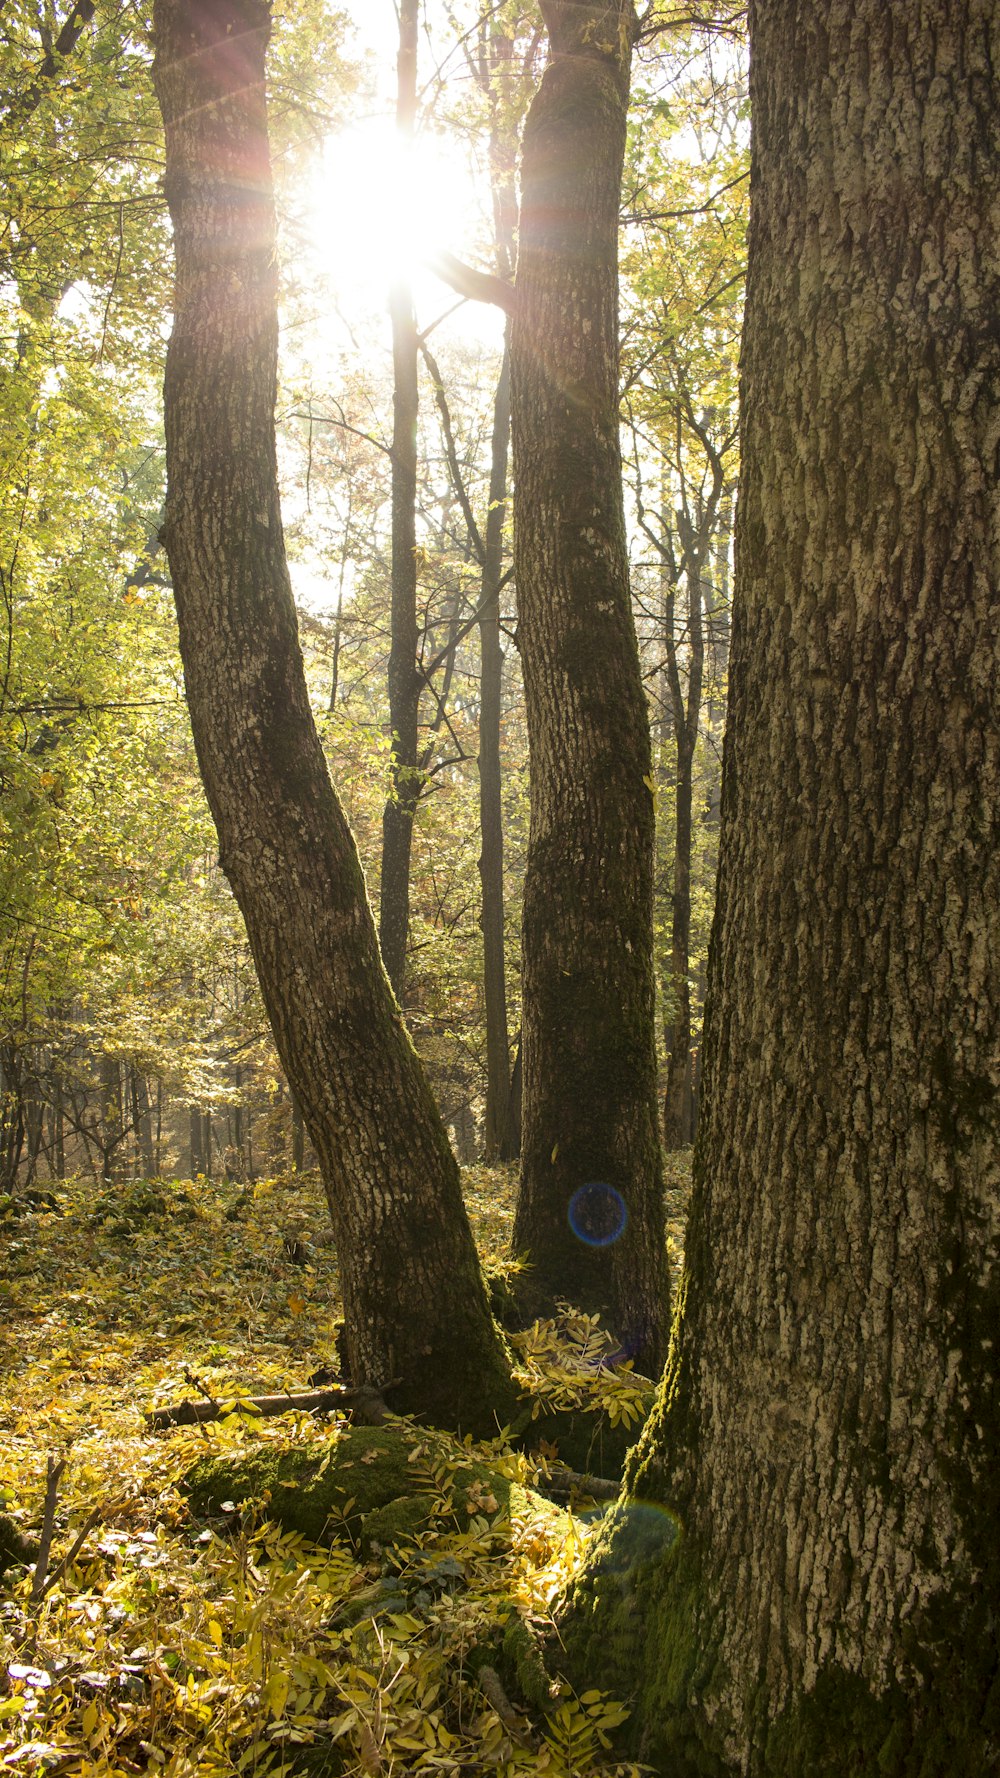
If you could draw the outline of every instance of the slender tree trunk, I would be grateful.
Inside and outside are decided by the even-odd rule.
[[[148,1084],[145,1074],[133,1066],[130,1070],[130,1078],[132,1109],[132,1119],[143,1177],[155,1177],[155,1159],[154,1155],[151,1113]]]
[[[714,502],[696,531],[679,513],[682,572],[687,594],[686,630],[687,688],[682,683],[680,653],[674,622],[674,596],[668,600],[669,628],[664,637],[668,681],[673,710],[676,751],[675,831],[671,917],[671,984],[674,1012],[669,1035],[664,1116],[665,1146],[670,1151],[688,1145],[692,1139],[691,1108],[692,1062],[692,1019],[690,969],[694,765],[700,725],[705,648],[702,596],[702,570],[714,520]]]
[[[205,788],[219,834],[220,857],[242,910],[278,1051],[317,1150],[335,1230],[344,1296],[347,1356],[353,1380],[383,1386],[396,1407],[477,1429],[508,1416],[514,1400],[507,1359],[490,1313],[447,1138],[382,968],[356,847],[331,784],[309,703],[283,544],[273,423],[277,349],[275,227],[263,90],[270,8],[259,0],[156,0],[154,77],[166,125],[167,193],[175,234],[177,285],[165,391],[168,480],[166,540],[176,598],[189,708]]]
[[[391,634],[388,673],[388,699],[392,740],[391,789],[383,815],[379,935],[383,961],[396,997],[403,998],[409,923],[410,873],[413,829],[422,781],[417,755],[421,683],[417,667],[417,569],[416,536],[418,384],[418,341],[411,289],[405,278],[397,278],[390,293],[394,380],[393,391],[391,600]],[[418,0],[400,0],[396,124],[402,143],[413,142],[416,110]]]
[[[122,1151],[124,1124],[122,1097],[121,1063],[113,1058],[102,1054],[99,1066],[100,1091],[101,1099],[99,1109],[99,1141],[102,1158],[102,1180],[109,1181],[123,1172],[124,1158]]]
[[[53,1079],[51,1115],[52,1139],[52,1171],[57,1180],[64,1180],[66,1175],[65,1156],[65,1131],[63,1111],[63,1091],[61,1075],[57,1072]]]
[[[660,1772],[769,1778],[987,1778],[1000,1768],[998,1605],[1000,1233],[1000,528],[997,523],[1000,315],[1000,12],[979,0],[886,5],[884,0],[757,0],[752,6],[753,193],[743,371],[744,432],[719,899],[710,959],[704,1083],[682,1317],[662,1395],[627,1474],[627,1504],[600,1541],[567,1638],[602,1684],[630,1686],[647,1756]]]
[[[483,607],[479,625],[481,660],[479,740],[481,921],[483,934],[487,1075],[485,1154],[488,1162],[507,1157],[505,1139],[510,1092],[510,1044],[507,1013],[501,739],[503,652],[500,639],[499,585],[502,572],[510,420],[509,355],[506,348],[495,400],[488,512],[485,533],[486,558],[482,575]]]
[[[500,629],[500,583],[502,579],[510,436],[509,324],[494,405],[489,500],[485,529],[480,626],[481,689],[479,743],[482,917],[487,1070],[484,1146],[487,1161],[515,1159],[520,1147],[512,1145],[510,1044],[506,977],[501,732],[504,657]],[[481,21],[477,69],[479,81],[490,100],[490,166],[494,216],[495,274],[508,284],[514,275],[517,216],[515,104],[510,81],[514,44],[509,30],[495,16]]]
[[[203,1125],[200,1107],[192,1106],[189,1113],[189,1145],[190,1151],[189,1174],[192,1180],[205,1173],[205,1159],[203,1149]]]
[[[531,766],[531,819],[523,914],[523,1167],[513,1244],[531,1257],[524,1295],[529,1310],[565,1297],[602,1312],[642,1368],[658,1370],[666,1347],[668,1295],[656,1081],[652,941],[653,788],[650,741],[630,600],[618,430],[617,231],[634,16],[630,0],[542,0],[551,57],[526,122],[522,153],[522,197],[516,294],[511,332],[513,437],[516,484],[515,564]]]
[[[692,816],[694,751],[686,727],[676,732],[676,790],[671,923],[670,982],[674,1010],[667,1028],[667,1079],[664,1103],[664,1133],[667,1152],[689,1145],[692,1134],[689,1120],[692,1030],[690,971]]]
[[[521,1038],[519,1033],[516,1045],[513,1064],[511,1070],[510,1089],[503,1142],[500,1158],[513,1160],[520,1154],[521,1144],[523,1101],[523,1071]]]
[[[346,568],[351,546],[351,530],[353,511],[353,498],[349,489],[343,540],[342,539],[337,601],[334,624],[334,642],[331,669],[328,709],[331,714],[336,710],[339,692],[340,659],[343,639],[343,616]]]

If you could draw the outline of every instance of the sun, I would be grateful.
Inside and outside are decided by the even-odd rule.
[[[455,298],[428,268],[428,260],[442,250],[480,259],[475,243],[485,237],[488,189],[481,184],[463,143],[426,130],[413,141],[403,141],[390,119],[374,117],[354,124],[329,138],[305,194],[305,222],[318,270],[333,289],[342,310],[359,316],[385,311],[391,285],[403,278],[412,286],[422,324],[454,305]],[[495,317],[469,312],[463,331],[491,338],[497,327]],[[466,304],[466,311],[481,310],[482,304]]]

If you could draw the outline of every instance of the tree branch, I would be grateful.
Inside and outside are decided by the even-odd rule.
[[[444,282],[465,298],[491,304],[500,308],[509,315],[514,313],[515,295],[514,287],[495,275],[481,272],[466,265],[450,252],[440,250],[427,258],[426,264]]]

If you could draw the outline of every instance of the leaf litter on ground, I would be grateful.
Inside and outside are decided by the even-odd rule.
[[[611,1735],[628,1712],[596,1689],[578,1698],[563,1684],[534,1707],[507,1702],[491,1665],[478,1681],[483,1652],[499,1648],[514,1618],[529,1628],[547,1625],[553,1601],[579,1567],[588,1531],[582,1519],[519,1490],[520,1510],[506,1517],[488,1487],[454,1511],[453,1472],[466,1450],[414,1426],[407,1433],[418,1483],[435,1493],[431,1521],[385,1550],[360,1551],[346,1534],[321,1548],[253,1513],[234,1514],[235,1531],[193,1520],[178,1484],[199,1457],[274,1444],[316,1446],[317,1423],[309,1414],[251,1423],[236,1413],[212,1425],[149,1434],[145,1411],[197,1390],[219,1398],[305,1388],[310,1371],[333,1362],[340,1289],[322,1189],[308,1174],[239,1187],[199,1180],[95,1187],[91,1180],[66,1181],[56,1188],[59,1208],[7,1221],[7,1270],[0,1293],[0,1514],[37,1539],[51,1456],[63,1456],[47,1584],[34,1600],[32,1568],[11,1566],[0,1588],[0,1768],[26,1777],[57,1772],[88,1778],[238,1778],[242,1775],[545,1772],[553,1778],[640,1772],[613,1757]],[[543,1322],[517,1341],[524,1386],[559,1404],[607,1386],[596,1323],[567,1311],[565,1329]],[[514,1183],[510,1169],[471,1168],[465,1177],[469,1208],[486,1263],[499,1263],[510,1236]],[[476,1454],[525,1487],[537,1472],[501,1438]],[[619,1398],[626,1424],[634,1402],[626,1375]],[[65,1574],[57,1568],[84,1529],[84,1541]]]

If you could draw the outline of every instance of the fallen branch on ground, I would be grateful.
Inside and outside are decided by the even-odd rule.
[[[172,1426],[195,1425],[240,1413],[253,1417],[268,1417],[295,1412],[351,1412],[357,1418],[371,1424],[381,1424],[388,1411],[381,1391],[371,1387],[332,1387],[307,1392],[233,1398],[226,1400],[185,1400],[170,1407],[159,1408],[145,1413],[146,1424],[150,1430],[161,1430]]]
[[[621,1483],[597,1476],[577,1472],[561,1466],[554,1466],[547,1477],[541,1475],[533,1484],[539,1492],[559,1501],[576,1496],[586,1496],[596,1500],[612,1500],[617,1498],[621,1491]]]

